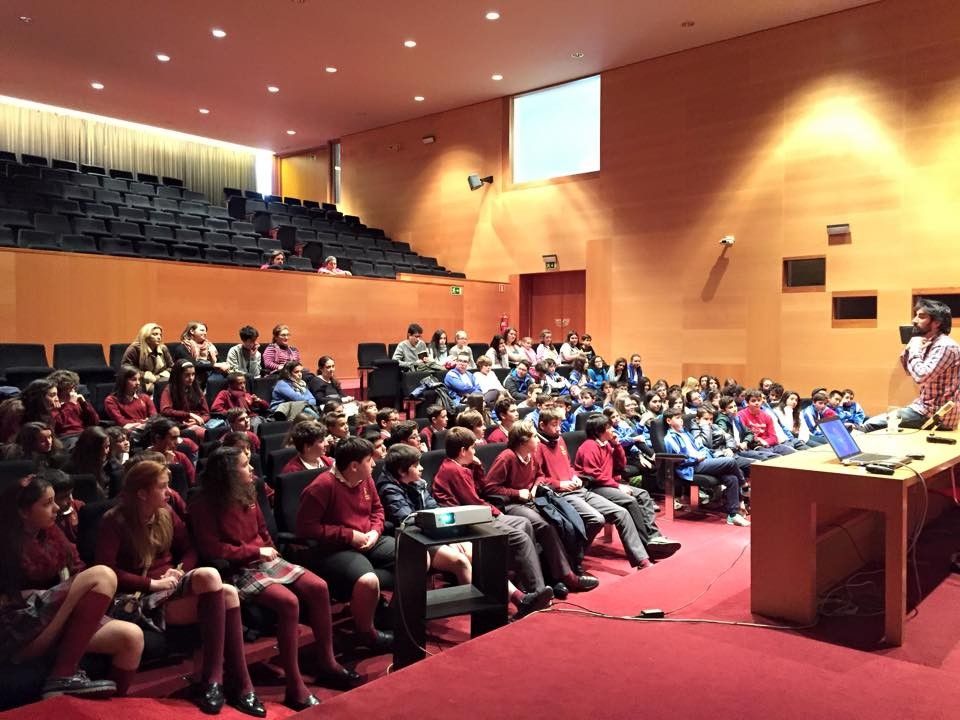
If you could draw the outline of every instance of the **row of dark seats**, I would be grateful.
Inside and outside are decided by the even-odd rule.
[[[91,164],[79,164],[75,162],[58,159],[49,160],[44,157],[30,154],[22,153],[19,162],[16,153],[6,150],[0,150],[0,165],[6,164],[23,167],[34,167],[45,168],[49,167],[60,170],[65,170],[86,175],[103,176],[115,179],[123,179],[160,185],[184,188],[184,183],[182,179],[139,172],[135,174],[131,171],[119,169],[112,169],[108,170],[104,167]]]

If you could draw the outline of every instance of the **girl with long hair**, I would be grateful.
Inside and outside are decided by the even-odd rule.
[[[800,395],[794,391],[785,391],[781,397],[779,402],[773,409],[782,426],[787,430],[792,433],[794,437],[805,442],[809,437],[809,431],[802,419],[800,408]]]
[[[66,461],[64,456],[50,426],[41,422],[28,422],[23,425],[17,435],[15,443],[5,446],[4,450],[3,459],[10,460],[31,460],[34,464],[34,468],[38,470],[47,467],[59,467]]]
[[[146,323],[140,329],[134,342],[129,345],[122,356],[121,364],[136,367],[141,371],[144,392],[151,393],[156,382],[169,380],[173,359],[169,350],[163,342],[163,330],[161,326],[155,323]]]
[[[289,362],[295,360],[299,363],[301,359],[299,350],[290,344],[289,340],[291,334],[288,326],[280,324],[275,326],[272,331],[272,342],[262,351],[262,362],[265,375],[277,373]]]
[[[566,364],[572,364],[577,357],[585,357],[581,347],[579,334],[575,331],[571,331],[567,333],[565,342],[561,346],[559,353],[560,362]]]
[[[493,368],[509,368],[509,363],[503,337],[499,335],[494,335],[490,342],[490,346],[484,355],[491,361]]]
[[[603,357],[597,354],[591,362],[587,370],[587,385],[595,390],[600,390],[601,385],[607,378],[608,368]]]
[[[119,489],[121,477],[107,474],[106,465],[110,451],[110,441],[105,430],[97,426],[85,429],[80,435],[72,450],[71,455],[64,468],[66,472],[72,475],[84,474],[94,476],[97,499],[106,499],[115,495]]]
[[[0,403],[0,444],[5,444],[13,442],[23,422],[24,408],[24,404],[20,398],[9,398]]]
[[[58,509],[53,488],[47,479],[33,475],[11,483],[0,497],[0,543],[4,549],[0,556],[0,662],[21,661],[53,654],[53,665],[41,691],[44,698],[65,694],[86,697],[104,697],[125,693],[139,663],[143,645],[143,633],[135,624],[105,618],[117,587],[116,574],[102,564],[85,570],[76,550],[56,524]],[[92,680],[78,667],[82,657],[87,651],[112,655],[111,680]]]
[[[42,422],[53,428],[55,415],[61,406],[57,386],[48,379],[38,379],[30,382],[21,394],[20,398],[24,407],[22,419],[22,423],[37,422]]]
[[[123,593],[141,593],[139,601],[142,611],[162,628],[166,625],[198,625],[201,639],[201,663],[200,680],[195,690],[195,699],[201,710],[209,714],[218,714],[227,696],[232,706],[249,715],[264,717],[266,713],[254,690],[244,657],[243,632],[237,590],[232,586],[222,584],[218,570],[208,567],[196,567],[196,555],[190,543],[186,525],[168,506],[169,474],[165,464],[146,461],[133,464],[125,474],[119,504],[105,513],[99,528],[96,561],[113,569],[117,577],[117,589]]]
[[[291,360],[285,364],[279,373],[279,379],[273,388],[271,401],[269,409],[272,412],[281,414],[288,419],[301,412],[312,412],[315,419],[318,415],[316,398],[309,390],[303,377],[303,367],[299,360]]]
[[[107,417],[128,432],[141,431],[145,425],[157,412],[154,402],[150,395],[141,391],[141,383],[142,375],[139,369],[130,365],[122,365],[117,372],[114,391],[104,401],[104,409]]]
[[[442,365],[446,363],[449,353],[446,331],[442,329],[437,329],[433,334],[430,341],[427,345],[430,359]]]
[[[217,347],[208,339],[206,324],[200,321],[189,321],[180,336],[180,344],[174,352],[176,359],[186,359],[191,361],[199,368],[205,372],[215,369],[225,374],[231,371],[230,365],[225,361],[219,361]]]
[[[316,643],[316,681],[342,687],[356,685],[362,680],[357,673],[340,665],[333,656],[332,627],[329,591],[324,580],[300,566],[288,562],[281,557],[274,546],[256,498],[253,472],[249,462],[249,454],[237,448],[223,447],[214,451],[208,459],[201,488],[189,507],[200,557],[222,558],[230,564],[225,574],[237,588],[241,600],[255,603],[274,610],[278,617],[278,641],[280,662],[286,677],[285,704],[298,711],[318,703],[303,681],[298,659],[297,629],[301,604],[305,609]]]
[[[196,368],[192,361],[179,360],[174,363],[170,376],[170,381],[160,395],[160,413],[180,424],[198,441],[202,441],[206,430],[205,425],[210,419],[210,411],[205,397],[197,381]]]
[[[512,327],[507,327],[503,335],[503,348],[506,354],[508,363],[510,368],[515,367],[518,362],[527,359],[520,343],[520,337],[516,328]]]
[[[608,372],[607,379],[615,384],[623,383],[627,382],[627,361],[625,357],[618,357],[614,362]]]

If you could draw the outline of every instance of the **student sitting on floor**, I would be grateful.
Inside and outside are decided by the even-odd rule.
[[[848,388],[841,391],[842,395],[841,402],[836,410],[845,426],[848,430],[861,429],[866,419],[865,413],[861,406],[856,402],[854,390]]]

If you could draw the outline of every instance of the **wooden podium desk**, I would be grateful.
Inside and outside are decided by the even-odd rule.
[[[818,602],[818,576],[817,545],[823,536],[818,534],[818,505],[821,513],[840,507],[878,512],[882,520],[882,546],[884,561],[884,618],[885,642],[894,645],[902,645],[906,604],[908,517],[919,522],[919,490],[909,491],[921,483],[911,470],[900,468],[891,476],[869,474],[864,468],[843,466],[827,445],[751,466],[751,610],[756,613],[805,625],[815,622]],[[957,445],[926,443],[927,432],[905,430],[892,435],[883,431],[855,437],[862,450],[899,456],[915,453],[926,455],[924,461],[913,460],[909,465],[921,474],[928,485],[934,476],[945,471],[952,473],[960,460],[960,434],[955,430],[936,434],[959,439]],[[911,495],[911,510],[908,514],[908,499]],[[851,574],[857,569],[856,564],[848,569]]]

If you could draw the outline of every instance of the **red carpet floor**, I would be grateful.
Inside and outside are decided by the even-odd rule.
[[[960,510],[927,529],[918,549],[924,597],[906,627],[906,643],[897,649],[877,645],[882,630],[878,618],[828,618],[811,630],[800,632],[705,624],[628,621],[596,618],[565,612],[577,609],[566,603],[465,644],[467,625],[462,618],[430,624],[428,648],[436,655],[404,670],[387,674],[389,656],[361,659],[357,668],[371,680],[361,688],[342,694],[318,689],[324,705],[297,717],[334,719],[547,717],[566,718],[704,717],[723,718],[867,718],[871,720],[960,717],[960,578],[946,574],[945,556],[960,539]],[[678,521],[668,533],[685,543],[678,555],[639,573],[628,570],[618,544],[593,547],[586,566],[603,581],[596,591],[571,596],[571,602],[602,613],[632,615],[652,606],[669,611],[686,606],[669,617],[772,622],[749,613],[749,530],[729,527],[714,518]],[[106,703],[66,699],[34,704],[3,715],[17,720],[119,716],[127,720],[162,720],[203,717],[187,700],[127,698]],[[284,689],[274,667],[262,663],[254,668],[254,679],[273,719],[290,714],[279,703]],[[225,709],[222,718],[243,717]]]

